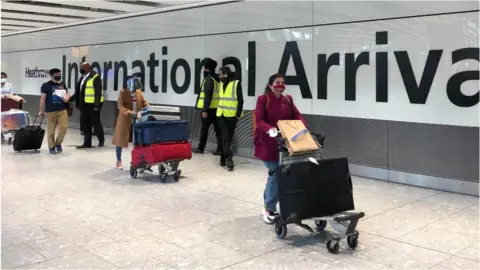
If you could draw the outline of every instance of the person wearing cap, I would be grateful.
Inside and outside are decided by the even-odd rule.
[[[244,101],[242,91],[242,86],[240,80],[236,79],[233,71],[228,67],[222,67],[219,74],[219,78],[221,82],[219,86],[219,103],[217,111],[217,116],[219,123],[221,132],[222,144],[222,152],[220,162],[221,167],[226,166],[230,171],[234,169],[233,154],[231,146],[238,121],[238,119],[244,115],[243,109]]]
[[[102,84],[102,80],[99,74],[92,70],[90,65],[85,62],[80,65],[80,72],[84,74],[82,81],[80,83],[79,94],[75,95],[78,106],[81,112],[81,117],[84,140],[83,144],[77,147],[77,149],[90,148],[92,147],[92,127],[98,139],[98,146],[103,148],[105,140],[103,128],[101,122],[101,110],[104,100],[104,96]]]
[[[201,85],[201,90],[197,98],[196,104],[196,108],[200,110],[202,123],[200,133],[200,138],[198,147],[192,151],[195,153],[203,154],[207,142],[209,129],[212,124],[213,124],[214,129],[217,140],[217,150],[212,154],[217,155],[221,155],[221,144],[222,142],[220,133],[220,129],[216,115],[219,102],[219,81],[218,76],[215,72],[217,62],[210,58],[206,58],[203,71],[204,79]]]
[[[149,106],[144,97],[142,90],[143,86],[138,75],[135,74],[127,80],[127,89],[121,89],[117,101],[118,112],[112,144],[116,146],[116,168],[123,171],[122,156],[122,148],[128,148],[132,131],[133,124],[141,119],[142,113],[142,109]]]

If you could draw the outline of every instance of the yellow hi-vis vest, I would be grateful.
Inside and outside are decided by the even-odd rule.
[[[210,104],[209,109],[214,109],[218,108],[219,102],[219,83],[212,76],[211,78],[214,83],[214,89],[212,99]],[[205,78],[202,83],[201,87],[201,91],[197,102],[196,108],[201,109],[203,109],[204,105],[205,95],[204,87],[205,83],[208,78]]]
[[[96,74],[86,82],[85,92],[85,96],[84,101],[86,103],[93,104],[95,101],[95,92],[93,84],[94,80],[100,75]],[[100,102],[104,102],[104,100],[103,89],[102,89]]]
[[[224,91],[223,83],[219,83],[219,103],[217,111],[217,118],[222,116],[227,117],[235,117],[237,112],[238,103],[237,96],[237,86],[239,82],[238,80],[234,80],[229,83]],[[243,110],[241,115],[243,117]]]

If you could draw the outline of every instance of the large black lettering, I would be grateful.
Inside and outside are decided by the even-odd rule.
[[[249,41],[248,44],[248,91],[247,89],[248,96],[255,96],[256,80],[256,45],[255,41]]]
[[[288,85],[298,85],[302,94],[302,98],[306,98],[311,99],[312,95],[310,89],[302,59],[300,53],[297,42],[295,41],[286,42],[280,63],[278,73],[285,76],[285,83]],[[287,70],[290,58],[292,59],[296,73],[294,76],[286,75]]]
[[[340,57],[339,53],[333,53],[327,58],[326,54],[318,54],[317,57],[317,99],[327,99],[328,78],[328,74],[330,67],[335,66],[333,65],[340,66]]]
[[[108,90],[108,86],[109,74],[112,69],[113,63],[112,65],[112,61],[107,61],[109,62],[104,62],[103,75],[103,88],[104,90]]]
[[[345,56],[345,100],[352,101],[356,101],[356,80],[358,68],[362,65],[369,65],[369,52],[361,52],[355,59],[355,53],[346,53]]]
[[[201,89],[201,82],[203,74],[202,72],[204,64],[205,64],[206,58],[204,59],[197,59],[199,58],[195,59],[195,67],[194,87],[194,92],[195,94],[199,94]]]
[[[66,81],[67,83],[67,73],[65,72],[66,70],[66,55],[62,55],[62,75],[64,84]],[[71,85],[67,86],[67,87],[71,87],[69,86]],[[69,81],[69,78],[68,79]]]
[[[167,85],[168,87],[167,81],[168,79],[167,74],[168,68],[168,64],[167,60],[162,60],[162,82],[161,80],[162,86],[162,92],[165,93],[167,92]],[[168,54],[168,48],[167,46],[163,46],[162,49],[162,55],[165,56]]]
[[[408,52],[404,51],[398,51],[394,52],[403,80],[410,102],[414,104],[425,104],[439,64],[442,54],[442,50],[431,50],[428,55],[424,69],[419,83],[417,86],[417,81],[412,67],[409,59]]]
[[[112,90],[116,91],[118,90],[119,76],[120,69],[122,69],[122,83],[121,87],[125,88],[126,86],[127,75],[128,69],[127,65],[125,61],[116,62],[114,64],[114,89]]]
[[[241,82],[242,78],[242,70],[241,63],[239,59],[235,57],[227,57],[223,59],[222,60],[222,66],[233,65],[234,69],[234,73],[235,75],[234,79],[240,80]]]
[[[141,73],[140,76],[142,84],[143,85],[145,85],[145,67],[144,63],[140,60],[134,60],[132,63],[132,69],[137,68],[139,68]],[[144,91],[144,87],[142,90]]]
[[[94,71],[101,76],[102,75],[102,71],[100,63],[96,62],[93,62],[91,65],[92,70]]]
[[[376,102],[388,102],[388,52],[376,52]],[[388,45],[388,32],[383,31],[381,32],[376,32],[376,45]]]
[[[191,72],[190,67],[188,63],[185,59],[181,58],[176,60],[173,62],[172,67],[170,74],[170,78],[172,86],[172,89],[178,94],[184,94],[188,89],[190,84],[191,78]],[[184,78],[185,76],[182,86],[178,85],[176,73],[181,66],[184,70]]]
[[[147,60],[147,65],[149,68],[149,82],[150,90],[154,93],[158,93],[158,87],[155,83],[155,68],[159,66],[159,59],[158,61],[155,57],[155,52],[153,53],[151,53],[148,62]]]
[[[72,70],[74,74],[73,76],[75,79],[74,78],[74,83],[76,83],[78,79],[78,75],[79,71],[78,72],[78,67],[77,63],[69,63],[68,66],[68,78],[69,76],[68,82],[68,86],[66,87],[71,88],[72,86],[71,82],[72,76]]]
[[[471,107],[477,105],[479,102],[480,96],[479,92],[471,96],[464,95],[461,91],[461,85],[465,82],[471,80],[480,80],[480,74],[479,70],[470,70],[468,71],[462,71],[455,74],[448,80],[446,89],[448,98],[451,102],[457,106],[462,107]],[[452,52],[452,65],[464,60],[475,60],[480,61],[480,48],[463,48]]]

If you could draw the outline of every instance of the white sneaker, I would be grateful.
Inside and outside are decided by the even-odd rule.
[[[121,162],[117,162],[116,165],[116,169],[121,170],[125,169],[124,168]]]
[[[273,212],[266,210],[264,210],[263,213],[263,220],[265,223],[270,225],[274,223],[275,218],[279,215],[277,212]]]

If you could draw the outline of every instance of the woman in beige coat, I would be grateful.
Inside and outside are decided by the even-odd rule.
[[[116,168],[121,170],[123,169],[121,157],[122,155],[122,148],[128,148],[129,140],[134,118],[136,115],[137,122],[141,117],[141,112],[143,108],[149,106],[145,99],[141,89],[142,85],[139,78],[135,77],[128,81],[128,85],[127,89],[122,89],[119,94],[117,104],[119,112],[116,123],[113,139],[113,143],[116,147],[116,156],[117,160],[116,164]]]

